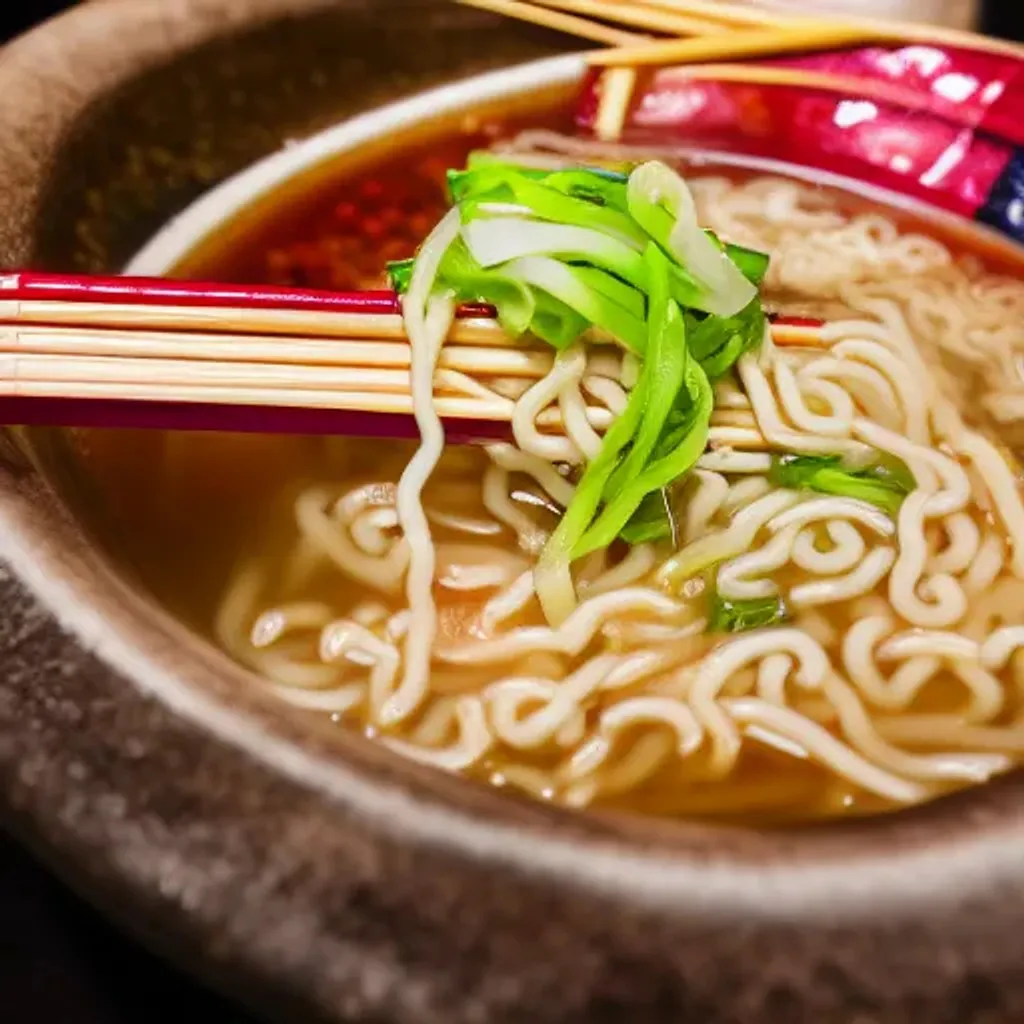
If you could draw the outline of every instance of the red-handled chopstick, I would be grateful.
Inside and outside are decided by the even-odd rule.
[[[80,304],[110,308],[141,307],[148,311],[166,307],[178,310],[224,310],[227,317],[239,311],[282,311],[328,313],[336,316],[391,317],[400,315],[399,297],[393,290],[367,290],[355,292],[333,292],[284,286],[242,284],[127,276],[82,276],[27,272],[0,273],[0,303],[17,302],[22,308],[21,319],[29,318],[36,322],[55,322],[41,319],[47,315],[68,316],[64,310],[77,308]],[[486,319],[494,316],[494,308],[483,304],[466,304],[457,311],[460,319]]]
[[[64,276],[25,272],[0,274],[0,422],[12,424],[338,434],[415,438],[408,383],[409,353],[397,295],[388,291],[338,293],[273,286],[179,281],[153,278]],[[503,378],[541,378],[552,362],[551,349],[514,344],[497,326],[490,308],[478,305],[462,307],[442,357],[435,402],[454,443],[471,443],[509,436],[510,401],[459,389],[468,376],[485,382]],[[785,344],[815,344],[817,322],[789,320],[775,324],[776,339]],[[547,426],[557,429],[560,419],[556,409],[547,411]]]

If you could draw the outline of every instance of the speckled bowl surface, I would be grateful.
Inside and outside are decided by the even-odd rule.
[[[261,699],[245,674],[176,623],[116,571],[78,522],[74,489],[62,484],[45,434],[33,437],[31,458],[6,443],[0,467],[0,812],[7,826],[110,915],[155,947],[272,1020],[434,1024],[749,1022],[850,1024],[1024,1021],[1024,783],[1019,775],[904,815],[826,828],[765,832],[569,813],[522,802],[402,762],[357,736],[313,724]],[[11,46],[0,57],[0,264],[62,270],[118,269],[161,224],[210,186],[291,138],[431,84],[562,50],[566,41],[442,2],[284,0],[109,0],[84,5]]]

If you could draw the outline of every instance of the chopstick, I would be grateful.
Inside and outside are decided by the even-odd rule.
[[[529,22],[538,26],[552,29],[611,46],[629,46],[644,42],[646,37],[640,34],[616,29],[570,14],[529,5],[517,0],[456,0],[463,5]]]
[[[152,306],[148,307],[65,303],[22,303],[18,309],[9,313],[0,308],[0,321],[8,323],[126,329],[130,328],[231,334],[244,333],[285,336],[303,335],[326,338],[354,336],[385,341],[406,338],[401,316],[397,314],[319,313],[315,311],[178,307],[174,306]],[[492,319],[463,319],[453,324],[451,341],[456,344],[503,344],[503,336]]]
[[[25,274],[0,277],[0,422],[294,432],[341,432],[363,436],[415,437],[409,371],[411,354],[398,313],[398,297],[388,292],[338,293],[127,278],[74,278]],[[516,394],[549,372],[555,355],[547,345],[511,340],[493,320],[478,316],[455,323],[452,342],[443,346],[435,379],[435,404],[455,444],[508,437],[515,401],[501,392],[505,382],[520,381]],[[771,325],[776,345],[817,346],[823,344],[817,321],[777,320]],[[615,377],[620,370],[617,354],[593,353],[587,373]],[[536,419],[541,430],[562,430],[561,412],[552,406]],[[587,418],[597,430],[608,426],[612,413],[599,405],[587,408]],[[278,333],[295,322],[315,328],[314,334]],[[278,313],[296,316],[293,320],[268,323],[267,316]],[[194,322],[215,325],[213,330],[179,329]],[[275,310],[276,301],[292,308]]]
[[[23,273],[0,275],[0,323],[71,325],[79,327],[123,328],[334,337],[354,337],[405,340],[398,297],[392,290],[343,293],[260,285],[242,286],[136,277],[86,277]],[[449,338],[454,344],[501,344],[504,338],[485,306],[464,306]]]
[[[641,28],[649,32],[660,32],[679,35],[697,35],[727,33],[733,30],[728,23],[681,11],[673,7],[642,3],[635,0],[529,0],[534,6],[555,9]],[[523,0],[518,0],[522,6],[530,6]]]
[[[367,358],[365,365],[409,365],[404,346],[384,347],[379,343],[407,341],[398,296],[392,291],[332,292],[312,289],[137,277],[73,276],[25,272],[0,274],[0,352],[20,350],[90,355],[92,344],[98,345],[97,354],[137,355],[162,354],[158,346],[169,345],[192,358],[247,359],[281,362],[325,361],[340,366]],[[501,330],[490,306],[471,304],[461,307],[442,352],[455,368],[465,368],[478,352],[511,368],[519,355],[498,356],[493,350],[502,347],[522,354],[524,346]],[[777,316],[773,330],[784,333],[799,320]],[[549,353],[547,346],[537,346],[531,351]],[[295,314],[295,319],[279,319],[277,315]],[[345,348],[329,348],[330,340]],[[375,343],[359,348],[357,342]]]
[[[412,357],[403,333],[393,339],[335,338],[293,336],[277,338],[246,334],[164,331],[150,331],[40,326],[9,328],[0,323],[0,353],[50,355],[188,359],[198,361],[272,363],[276,364],[333,367],[353,366],[408,369]],[[486,328],[488,345],[445,344],[439,360],[439,367],[463,372],[505,376],[542,376],[550,368],[554,356],[549,348],[517,346],[493,324]]]
[[[411,416],[414,410],[407,374],[346,368],[326,372],[319,368],[267,366],[263,364],[201,365],[189,361],[116,359],[104,357],[76,359],[48,356],[17,357],[18,367],[11,366],[11,357],[0,359],[0,398],[94,399],[172,403],[200,402],[225,406],[272,406]],[[490,399],[442,391],[435,392],[434,405],[441,418],[510,423],[516,403],[497,395]],[[604,407],[587,407],[587,417],[592,427],[603,429],[609,425],[612,413]],[[561,411],[553,406],[540,413],[535,422],[542,428],[561,429]]]
[[[464,3],[608,44],[613,49],[588,53],[590,63],[606,66],[648,66],[775,55],[806,50],[824,50],[874,43],[938,43],[1021,58],[1024,52],[1022,44],[988,37],[971,32],[892,19],[883,20],[847,15],[841,18],[819,15],[801,15],[742,4],[704,0],[458,0]],[[614,41],[609,23],[644,29],[652,35],[675,35],[674,39],[636,37],[631,41]]]
[[[261,337],[257,334],[240,334],[114,329],[5,325],[0,316],[0,354],[174,358],[204,361],[269,363],[287,365],[408,368],[412,357],[404,335],[390,339],[300,337]],[[440,368],[502,376],[542,376],[550,367],[554,355],[549,347],[522,343],[508,337],[495,324],[487,328],[487,344],[474,345],[446,343],[439,358]],[[821,334],[818,322],[780,317],[771,322],[773,341],[780,346],[814,344]]]
[[[395,291],[382,289],[351,292],[335,292],[296,287],[261,284],[244,284],[139,276],[66,275],[42,272],[16,271],[0,273],[0,309],[6,310],[8,302],[86,303],[117,307],[170,305],[187,308],[227,308],[234,311],[259,309],[316,311],[340,314],[400,314],[400,304]]]
[[[720,0],[642,0],[642,6],[684,12],[693,17],[699,17],[734,28],[755,26],[774,27],[819,24],[826,19],[820,15],[801,15],[767,8],[753,4],[741,4]]]
[[[589,54],[588,61],[597,66],[634,66],[667,65],[729,60],[746,57],[762,57],[814,50],[820,51],[889,40],[894,35],[881,24],[856,25],[839,23],[825,23],[815,26],[797,26],[789,28],[754,28],[686,39],[670,39],[622,46]]]
[[[679,2],[635,3],[631,0],[461,0],[457,2],[607,44],[612,48],[587,54],[590,64],[612,66],[640,66],[731,59],[747,56],[762,56],[815,49],[833,49],[891,38],[893,34],[884,23],[865,21],[854,23],[816,18],[796,19],[764,15],[743,20],[731,9],[714,14],[718,5],[695,5]],[[659,33],[692,38],[659,39],[610,27],[603,22],[615,22]]]
[[[26,335],[13,350],[5,340],[0,357],[0,398],[97,399],[172,403],[193,402],[227,405],[329,408],[358,412],[412,415],[413,409],[409,375],[409,349],[394,343],[375,344],[366,365],[351,362],[353,354],[341,352],[352,343],[331,344],[332,357],[319,362],[296,361],[286,342],[262,353],[282,356],[278,361],[256,361],[242,357],[251,343],[244,339],[237,352],[227,351],[228,360],[206,351],[189,358],[190,345],[207,345],[208,339],[173,336],[138,339],[133,333],[97,332],[75,338],[74,332],[22,332]],[[544,376],[553,363],[553,354],[535,350],[479,352],[469,349],[445,351],[435,378],[435,403],[441,417],[510,422],[515,402],[486,389],[486,377],[519,377],[527,384]],[[773,339],[777,345],[820,346],[820,330],[816,325],[800,322],[773,326]],[[542,428],[561,428],[561,413],[555,407],[542,412],[536,421]],[[607,427],[610,413],[596,406],[586,412],[593,427]],[[234,342],[221,338],[219,342],[228,351]],[[142,350],[146,355],[123,355]],[[366,354],[366,345],[354,350]]]

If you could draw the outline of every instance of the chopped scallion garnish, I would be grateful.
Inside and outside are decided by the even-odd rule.
[[[563,618],[571,602],[550,596],[559,588],[541,582],[558,578],[563,595],[570,562],[621,537],[634,544],[673,535],[668,488],[689,472],[706,447],[713,401],[710,379],[723,375],[743,354],[760,346],[767,322],[756,290],[769,266],[767,254],[727,244],[698,225],[694,201],[683,179],[664,164],[649,161],[626,173],[592,168],[547,171],[519,167],[493,155],[473,154],[466,169],[448,173],[449,189],[462,221],[458,237],[443,256],[435,284],[461,301],[493,305],[504,331],[516,337],[529,333],[560,350],[593,330],[642,357],[639,375],[623,410],[607,430],[596,456],[584,467],[573,498],[542,555],[537,570],[538,592],[551,622]],[[402,293],[410,280],[411,262],[402,260],[388,265],[393,286]]]
[[[783,601],[777,596],[753,599],[735,600],[724,598],[719,593],[711,593],[707,632],[712,633],[737,633],[779,624],[788,618],[788,612]]]
[[[879,453],[871,462],[863,465],[850,465],[839,455],[809,455],[787,454],[773,458],[769,479],[779,487],[795,490],[804,489],[826,494],[856,499],[872,504],[895,518],[905,497],[915,489],[916,483],[913,475],[905,464],[894,456]]]

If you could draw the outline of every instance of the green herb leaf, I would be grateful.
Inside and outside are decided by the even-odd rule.
[[[599,327],[632,351],[643,354],[647,341],[647,330],[643,318],[606,296],[606,289],[612,287],[607,281],[601,286],[596,285],[596,275],[603,273],[593,268],[567,264],[552,257],[529,256],[514,260],[500,268],[501,277],[528,286],[533,290],[544,292],[563,303],[578,314],[586,323]],[[495,300],[484,297],[484,301],[489,301],[497,305]]]
[[[664,457],[651,462],[644,471],[611,498],[596,521],[573,550],[573,555],[577,558],[610,544],[623,528],[647,494],[666,487],[690,471],[705,449],[707,442],[713,405],[713,392],[707,377],[697,363],[689,359],[683,384],[695,398],[678,446]]]
[[[724,243],[711,229],[704,229],[704,233],[711,239],[718,248],[726,254],[752,284],[760,285],[766,275],[770,260],[769,254],[756,250],[730,243]]]
[[[456,301],[493,304],[502,327],[515,338],[529,332],[560,350],[593,328],[643,357],[637,382],[622,412],[606,433],[597,457],[585,468],[574,498],[542,555],[538,569],[557,579],[562,596],[551,602],[564,605],[569,562],[620,537],[632,543],[672,536],[674,526],[665,491],[692,468],[706,446],[713,400],[710,382],[762,342],[765,320],[756,290],[768,267],[768,255],[723,241],[698,226],[693,199],[684,181],[664,164],[648,162],[627,173],[599,168],[548,170],[521,167],[495,154],[471,154],[467,169],[449,172],[449,190],[458,209],[459,235],[446,251],[435,284],[455,294]],[[390,278],[399,293],[409,287],[413,261],[389,263]]]
[[[478,218],[500,215],[504,205],[509,215],[532,216],[549,223],[598,229],[641,252],[647,241],[645,233],[624,210],[624,188],[620,187],[622,202],[613,206],[594,188],[584,191],[566,193],[550,185],[548,180],[538,181],[518,175],[510,175],[503,178],[499,186],[488,191],[479,187],[483,182],[459,181],[458,188],[465,193],[459,204],[463,222],[468,223]]]
[[[404,294],[408,288],[415,262],[414,258],[395,261],[391,261],[386,264],[386,269],[392,288],[400,295]]]
[[[637,384],[630,393],[626,407],[606,432],[597,455],[586,467],[577,485],[575,493],[539,558],[537,572],[538,576],[552,574],[552,570],[571,563],[574,549],[592,521],[601,503],[607,483],[618,463],[622,453],[639,427],[645,406],[646,382],[642,373]]]
[[[781,623],[788,618],[788,612],[782,600],[778,597],[771,597],[742,600],[730,600],[722,597],[717,592],[712,592],[709,604],[707,632],[712,633],[737,633],[767,627]]]
[[[617,491],[629,480],[635,478],[647,464],[679,395],[689,354],[684,325],[669,294],[669,260],[653,242],[644,253],[645,266],[648,272],[648,306],[647,343],[643,373],[647,374],[646,390],[647,400],[643,418],[628,454],[612,479],[611,490]]]
[[[631,215],[673,260],[704,286],[704,294],[696,307],[710,313],[732,317],[756,298],[756,286],[748,280],[723,250],[719,241],[705,233],[698,225],[695,203],[689,189],[681,177],[659,161],[648,161],[635,169],[630,176],[627,188],[628,209]]]
[[[645,407],[628,454],[606,488],[604,508],[571,550],[573,559],[610,544],[632,518],[648,494],[662,490],[691,469],[706,447],[714,396],[706,375],[688,351],[683,316],[677,304],[668,297],[667,259],[658,247],[651,245],[645,255],[650,271],[648,342],[659,354],[645,359],[639,384],[643,387]],[[673,445],[661,458],[652,459],[675,408],[676,416],[672,423]]]
[[[692,353],[710,379],[716,379],[724,375],[747,351],[755,351],[761,344],[764,337],[766,318],[759,299],[755,299],[736,315],[728,318],[709,316],[699,318],[694,316],[688,317],[689,345]]]
[[[619,534],[620,538],[632,545],[654,542],[673,538],[676,533],[669,489],[665,489],[647,495],[629,521]]]
[[[727,255],[751,283],[759,286],[763,281],[767,273],[770,262],[769,254],[733,244],[726,244],[725,251]]]
[[[789,454],[773,457],[769,478],[772,483],[788,489],[803,489],[865,501],[881,509],[895,519],[905,497],[916,488],[916,481],[907,466],[901,460],[881,452],[871,463],[856,466],[848,464],[840,455],[807,455]]]

